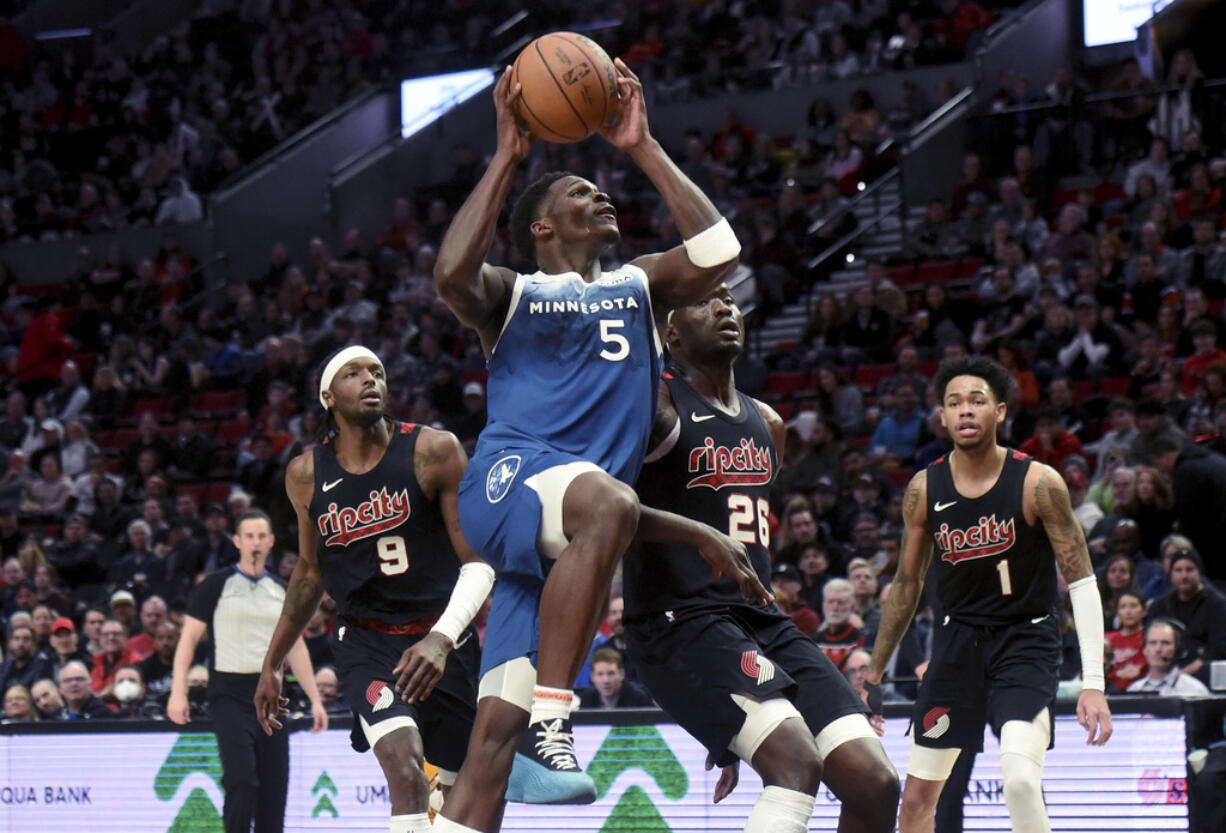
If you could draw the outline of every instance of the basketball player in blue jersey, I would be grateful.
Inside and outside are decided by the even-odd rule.
[[[424,753],[439,768],[441,784],[451,784],[462,762],[475,713],[479,647],[469,624],[493,585],[493,570],[473,553],[461,533],[455,504],[467,457],[454,434],[386,418],[387,387],[383,364],[365,347],[350,345],[331,357],[321,374],[319,397],[336,432],[294,459],[286,471],[286,487],[299,521],[299,556],[265,660],[255,700],[261,722],[270,733],[284,712],[279,671],[286,651],[302,633],[325,591],[336,601],[339,615],[334,646],[342,690],[355,715],[354,748],[373,750],[387,778],[391,808],[390,833],[420,833],[431,829],[428,811],[429,784],[422,767]]]
[[[1051,467],[997,444],[997,430],[1005,418],[1010,378],[1003,366],[981,356],[943,362],[935,378],[944,423],[955,449],[914,476],[904,493],[904,529],[899,567],[884,609],[867,679],[871,705],[879,712],[880,682],[889,661],[913,617],[934,550],[939,557],[935,570],[936,592],[946,616],[935,630],[930,664],[918,693],[912,724],[912,746],[899,821],[900,833],[931,833],[940,792],[962,747],[981,748],[985,720],[999,738],[1005,798],[1014,833],[1050,832],[1041,786],[1043,760],[1052,740],[1050,706],[1056,694],[1061,653],[1061,615],[1056,568],[1068,584],[1081,655],[1084,687],[1077,704],[1077,717],[1088,733],[1088,744],[1104,745],[1113,731],[1104,692],[1102,606],[1082,528],[1073,513],[1065,482]]]
[[[713,578],[709,566],[685,543],[645,544],[630,549],[624,563],[625,631],[630,653],[656,703],[709,749],[709,766],[724,766],[714,800],[721,801],[736,783],[738,761],[745,760],[759,773],[765,786],[747,818],[745,833],[802,833],[807,830],[819,784],[824,780],[842,803],[840,829],[869,833],[893,833],[899,780],[868,720],[860,697],[826,655],[774,604],[764,608],[743,601],[736,585],[726,577]],[[700,302],[672,311],[665,330],[672,363],[663,378],[651,447],[637,486],[645,519],[662,509],[723,530],[745,545],[754,568],[765,584],[771,571],[769,497],[785,438],[785,426],[773,409],[736,390],[732,366],[744,348],[743,319],[729,289],[723,285]]]
[[[639,503],[631,486],[641,466],[653,418],[662,353],[653,316],[704,297],[736,263],[740,244],[715,207],[675,165],[649,131],[640,81],[618,60],[619,118],[600,133],[637,163],[660,192],[686,242],[667,252],[642,256],[614,271],[602,273],[598,257],[620,239],[615,208],[592,182],[571,173],[550,173],[528,186],[515,207],[510,225],[518,246],[541,270],[528,276],[484,263],[503,204],[533,140],[515,122],[511,107],[519,91],[507,69],[494,88],[499,144],[486,172],[457,213],[439,249],[435,275],[437,291],[461,321],[478,331],[488,362],[488,424],[481,435],[460,490],[460,518],[466,539],[499,573],[483,654],[478,717],[466,762],[434,829],[448,831],[496,830],[503,797],[537,803],[581,803],[595,800],[595,786],[575,759],[570,719],[574,698],[571,689],[604,610],[613,571],[639,526]],[[699,551],[757,602],[769,598],[739,545],[717,532],[691,532]],[[516,775],[506,782],[514,759]]]

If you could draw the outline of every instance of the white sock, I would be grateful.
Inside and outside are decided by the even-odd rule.
[[[404,814],[391,816],[389,822],[389,833],[428,833],[433,830],[428,813],[419,813],[415,814]]]
[[[802,792],[791,790],[776,786],[766,786],[753,806],[744,828],[744,833],[806,833],[815,803],[815,797]]]
[[[481,831],[462,825],[457,822],[448,819],[441,815],[436,815],[431,833],[481,833]]]
[[[570,717],[574,696],[572,691],[568,689],[558,689],[538,685],[533,687],[533,698],[529,724],[534,724],[542,721],[560,719],[566,719]]]

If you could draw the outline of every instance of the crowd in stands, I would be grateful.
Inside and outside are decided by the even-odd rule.
[[[490,34],[507,14],[500,4],[304,0],[219,0],[137,53],[125,54],[100,36],[86,49],[46,48],[0,18],[0,129],[0,242],[49,239],[140,226],[195,222],[203,217],[206,197],[265,151],[360,93],[403,77],[487,65],[499,48]],[[896,12],[883,0],[795,0],[747,9],[726,2],[638,4],[611,19],[589,4],[558,2],[534,9],[529,22],[538,30],[585,27],[644,74],[661,101],[747,89],[779,87],[961,58],[972,35],[994,18],[972,0],[942,0],[936,7]]]
[[[1062,472],[1100,574],[1116,689],[1208,678],[1209,662],[1226,658],[1226,559],[1214,544],[1215,520],[1226,515],[1226,351],[1223,346],[1226,252],[1221,245],[1222,135],[1190,129],[1173,151],[1162,136],[1131,135],[1137,121],[1092,119],[1088,132],[1044,110],[1003,154],[994,143],[967,153],[961,182],[931,204],[896,259],[873,261],[849,293],[819,292],[810,324],[798,343],[737,369],[741,386],[773,403],[790,425],[774,503],[774,587],[795,620],[856,681],[898,559],[902,486],[911,472],[949,451],[929,382],[938,359],[974,351],[998,357],[1017,381],[1001,438]],[[458,147],[455,170],[437,186],[397,201],[383,229],[352,229],[333,253],[326,241],[271,241],[265,272],[221,286],[204,286],[191,270],[203,253],[187,253],[169,227],[159,250],[136,259],[116,248],[68,276],[61,290],[31,294],[8,278],[0,287],[7,410],[0,422],[1,605],[8,625],[0,685],[18,716],[25,702],[43,716],[157,716],[186,596],[200,575],[234,562],[233,521],[254,504],[270,513],[283,550],[270,569],[292,573],[297,528],[283,488],[284,465],[316,439],[323,420],[314,395],[320,361],[343,344],[366,342],[387,364],[393,415],[453,430],[470,448],[485,420],[482,350],[433,293],[433,259],[452,212],[482,170],[475,151]],[[847,200],[880,138],[905,119],[924,116],[913,88],[883,113],[865,93],[839,118],[820,100],[791,137],[769,136],[731,118],[714,133],[690,132],[674,157],[737,227],[765,309],[799,295],[818,277],[797,268],[834,228],[855,225]],[[678,232],[645,178],[626,158],[598,143],[539,147],[522,170],[517,191],[545,170],[570,169],[588,174],[617,203],[624,236],[610,263],[676,244]],[[616,598],[605,632],[593,650],[587,705],[638,704],[633,660],[620,640]],[[909,698],[924,668],[935,610],[925,603],[892,666],[892,697]],[[1144,624],[1158,617],[1179,622],[1179,671],[1157,662],[1168,654],[1144,641]],[[1039,136],[1062,128],[1086,138],[1086,154],[1062,160],[1038,154]],[[326,691],[332,607],[326,602],[306,634]],[[506,234],[499,234],[488,260],[528,269]],[[1197,94],[1192,115],[1200,127],[1217,123],[1216,98]],[[1067,679],[1078,677],[1076,640],[1066,616]],[[1099,179],[1082,188],[1067,185],[1085,163]],[[1105,145],[1133,157],[1115,165]]]

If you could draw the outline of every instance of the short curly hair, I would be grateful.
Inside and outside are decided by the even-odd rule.
[[[561,178],[577,175],[567,171],[551,171],[544,174],[528,186],[515,203],[510,220],[510,231],[512,240],[523,258],[535,261],[535,243],[531,228],[532,223],[539,219],[541,207],[548,195],[549,188]]]
[[[998,402],[1007,402],[1013,380],[1007,370],[998,362],[984,356],[975,355],[942,361],[934,380],[936,392],[943,403],[948,383],[956,377],[966,375],[984,379]]]

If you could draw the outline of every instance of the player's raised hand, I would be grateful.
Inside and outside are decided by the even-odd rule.
[[[614,63],[618,73],[617,84],[620,98],[617,115],[613,123],[600,129],[600,134],[614,146],[624,150],[628,150],[640,144],[650,137],[646,107],[641,81],[620,58],[615,58]]]
[[[733,792],[739,781],[739,760],[733,762],[733,764],[723,767],[720,777],[717,781],[713,797],[713,803],[717,804]],[[715,765],[713,756],[709,752],[705,764],[705,770],[710,771]]]
[[[703,536],[696,546],[700,556],[711,565],[713,576],[725,575],[737,582],[742,596],[748,602],[764,606],[775,600],[773,595],[763,587],[752,565],[749,561],[746,550],[743,544],[710,527],[703,525]]]
[[[508,154],[517,161],[523,160],[528,154],[536,138],[522,127],[516,118],[514,110],[514,102],[521,92],[520,84],[512,82],[513,72],[509,65],[495,84],[493,95],[495,104],[497,120],[498,150]]]
[[[271,735],[273,731],[283,728],[279,718],[289,714],[288,699],[281,696],[282,684],[280,672],[263,669],[255,696],[254,701],[258,721],[267,735]]]
[[[1113,733],[1111,714],[1103,692],[1097,690],[1087,689],[1082,691],[1078,699],[1077,710],[1078,721],[1088,731],[1087,744],[1099,746],[1104,745]]]
[[[442,634],[432,631],[425,637],[404,651],[392,673],[397,677],[395,688],[405,702],[412,703],[426,700],[443,675],[447,657],[453,648],[450,639]]]

